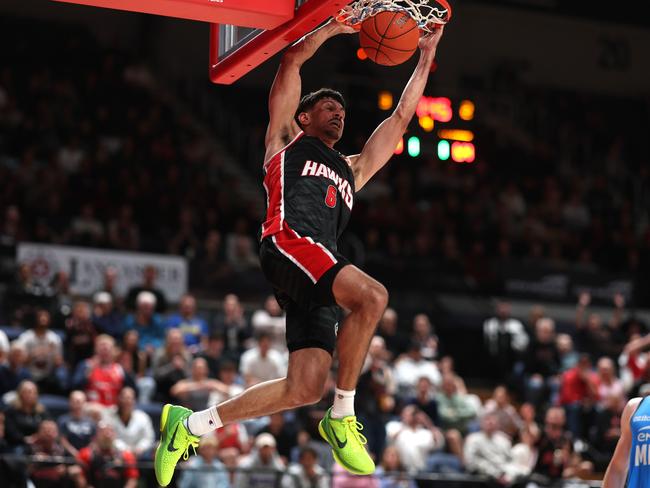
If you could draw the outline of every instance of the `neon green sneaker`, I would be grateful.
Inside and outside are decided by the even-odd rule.
[[[189,457],[189,451],[190,445],[194,450],[199,444],[199,438],[190,434],[183,422],[193,411],[183,407],[167,404],[163,407],[160,424],[161,438],[155,454],[155,472],[158,483],[165,488],[171,481],[177,464],[181,457],[186,461]]]
[[[375,470],[375,465],[372,459],[369,455],[365,447],[367,440],[359,431],[363,429],[362,423],[358,422],[355,416],[350,416],[339,419],[335,419],[331,417],[331,407],[319,424],[319,431],[321,436],[332,448],[332,452],[335,459],[342,467],[353,474],[362,475],[372,474]]]

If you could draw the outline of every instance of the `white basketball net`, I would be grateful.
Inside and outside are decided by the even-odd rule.
[[[430,0],[357,0],[343,9],[336,19],[349,25],[356,25],[361,23],[365,20],[383,11],[403,11],[412,17],[417,22],[419,29],[429,32],[437,25],[442,25],[446,24],[450,14],[449,10],[434,2],[430,2]]]

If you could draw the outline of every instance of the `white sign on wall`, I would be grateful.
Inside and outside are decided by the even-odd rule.
[[[118,276],[116,285],[118,295],[124,295],[130,287],[142,283],[142,270],[150,264],[159,271],[155,286],[163,291],[170,302],[176,303],[187,290],[188,268],[186,260],[180,257],[154,254],[129,252],[77,247],[30,243],[20,243],[17,248],[17,261],[21,263],[25,262],[29,264],[35,281],[48,285],[58,271],[66,271],[70,277],[70,293],[89,296],[103,287],[103,276],[105,268],[110,266],[116,268]]]

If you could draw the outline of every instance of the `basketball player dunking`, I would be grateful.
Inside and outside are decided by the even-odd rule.
[[[443,28],[421,38],[419,61],[392,115],[379,125],[358,155],[346,157],[333,148],[344,132],[345,103],[341,94],[331,89],[322,89],[301,97],[300,68],[327,39],[341,33],[355,33],[354,29],[332,20],[320,28],[308,34],[286,51],[271,90],[269,100],[270,119],[265,140],[264,184],[268,205],[266,219],[262,226],[260,256],[262,268],[287,316],[286,340],[290,354],[287,377],[258,384],[235,397],[204,411],[194,412],[179,406],[165,405],[161,418],[161,440],[156,452],[155,469],[158,481],[163,486],[169,484],[180,456],[187,458],[189,447],[198,445],[198,437],[224,425],[314,403],[320,400],[336,346],[338,353],[337,386],[333,405],[319,424],[319,432],[332,448],[334,457],[341,466],[355,474],[370,474],[376,468],[365,447],[366,442],[354,412],[355,387],[373,334],[388,301],[387,291],[381,284],[351,264],[337,252],[337,240],[349,220],[355,193],[388,162],[414,113],[427,81]],[[341,308],[350,312],[341,319]]]
[[[621,415],[621,433],[613,456],[608,467],[602,484],[602,488],[647,488],[650,484],[650,397],[630,399]]]

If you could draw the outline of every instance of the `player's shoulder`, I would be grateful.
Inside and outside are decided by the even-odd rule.
[[[629,400],[624,408],[622,415],[622,420],[621,418],[622,423],[629,424],[632,417],[639,407],[644,398],[645,397],[636,397]]]
[[[644,397],[634,397],[636,398],[631,398],[627,403],[625,407],[626,410],[631,410],[632,412],[636,410],[644,399]]]

